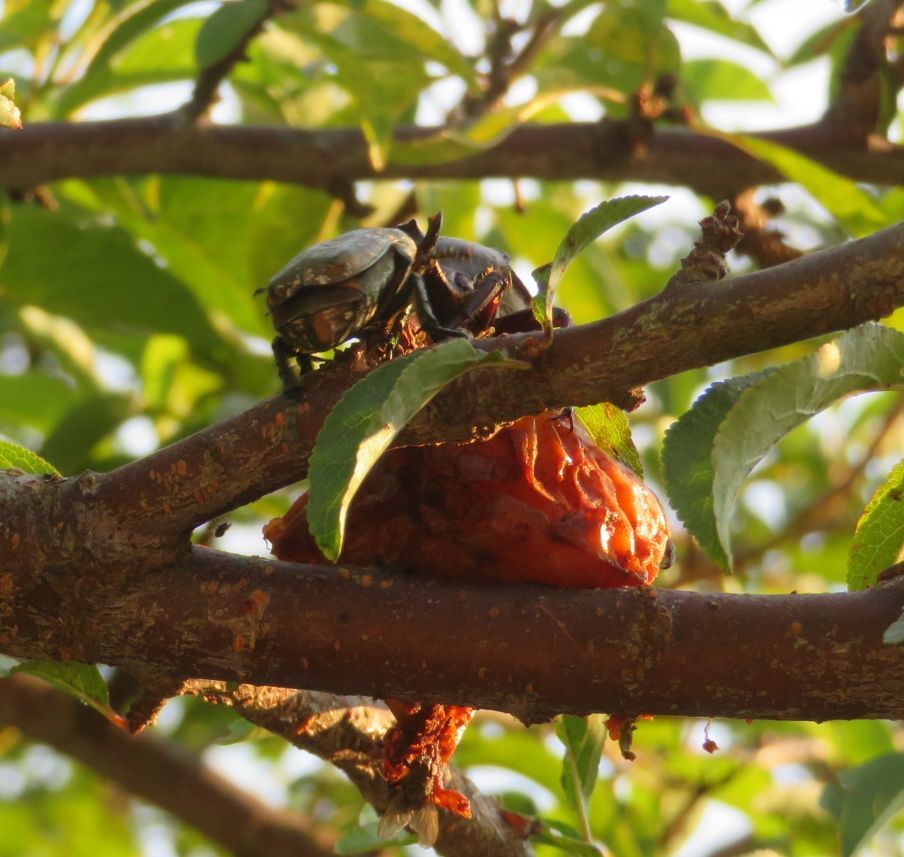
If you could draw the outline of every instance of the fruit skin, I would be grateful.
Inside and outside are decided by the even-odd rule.
[[[487,441],[389,450],[367,477],[350,507],[341,563],[376,564],[424,576],[509,583],[538,583],[569,588],[605,588],[650,585],[669,556],[669,526],[657,498],[635,473],[600,450],[582,424],[568,416],[545,415],[522,418]],[[442,787],[442,773],[474,711],[454,705],[431,705],[387,699],[399,723],[387,735],[384,747],[384,773],[395,794],[380,826],[388,835],[407,824],[418,831],[423,845],[435,838],[437,805],[470,818],[470,806],[464,795]],[[306,526],[307,495],[301,496],[284,517],[271,521],[263,530],[277,558],[306,563],[324,563]]]
[[[542,583],[565,588],[601,588],[649,585],[654,580],[667,553],[669,533],[666,518],[655,495],[631,470],[602,452],[579,422],[545,415],[521,419],[486,442],[392,449],[374,468],[351,505],[341,562],[355,564],[377,564],[426,576],[481,581]],[[304,517],[307,500],[303,495],[284,518],[270,523],[264,532],[278,557],[301,562],[324,562],[307,530]]]

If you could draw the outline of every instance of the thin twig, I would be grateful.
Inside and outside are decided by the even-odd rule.
[[[193,121],[205,116],[216,101],[219,87],[237,63],[246,58],[246,51],[251,41],[262,29],[267,20],[283,8],[284,0],[270,0],[258,19],[250,24],[245,34],[229,52],[219,60],[204,68],[196,81],[191,99],[177,111]]]
[[[345,697],[280,688],[245,685],[231,686],[224,682],[197,681],[189,683],[187,690],[217,703],[230,705],[246,719],[284,738],[297,747],[313,754],[341,769],[361,792],[365,799],[382,813],[389,805],[390,793],[382,772],[383,738],[395,719],[384,707],[375,707],[372,700],[360,697]],[[451,766],[446,770],[454,788],[466,794],[471,802],[472,818],[467,820],[446,811],[440,812],[440,834],[435,847],[438,852],[449,857],[481,854],[490,857],[528,857],[533,851],[499,815],[497,802],[480,793],[460,771]]]

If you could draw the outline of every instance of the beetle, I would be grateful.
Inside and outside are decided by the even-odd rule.
[[[268,309],[277,333],[273,347],[280,376],[286,389],[296,388],[299,375],[311,365],[309,355],[335,347],[365,329],[375,321],[390,319],[408,303],[406,288],[417,252],[415,241],[399,229],[375,228],[356,230],[305,249],[286,264],[262,291],[266,291]]]
[[[439,238],[440,214],[430,218],[426,236],[412,222],[399,228],[358,229],[303,250],[275,274],[266,288],[268,310],[278,334],[272,345],[285,390],[297,388],[299,376],[311,366],[311,354],[338,346],[352,337],[389,331],[396,320],[414,302],[421,325],[434,340],[483,332],[496,313],[501,297],[513,277],[506,254],[456,239]]]
[[[425,235],[413,220],[396,228],[358,229],[305,249],[286,264],[260,292],[266,291],[268,309],[278,334],[272,343],[279,374],[286,391],[298,388],[300,375],[311,367],[311,355],[337,346],[355,336],[386,335],[413,302],[421,325],[435,342],[453,336],[480,335],[489,329],[498,314],[508,316],[500,328],[510,332],[532,328],[529,292],[511,268],[510,259],[504,252],[475,243],[439,235],[442,217],[440,213],[430,218]]]

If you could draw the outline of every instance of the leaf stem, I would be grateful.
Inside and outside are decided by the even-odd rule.
[[[593,840],[588,811],[587,801],[580,786],[581,780],[581,776],[579,772],[575,755],[571,746],[567,746],[566,751],[573,780],[575,784],[575,795],[578,799],[575,801],[575,805],[580,825],[583,838],[588,844],[592,844]]]

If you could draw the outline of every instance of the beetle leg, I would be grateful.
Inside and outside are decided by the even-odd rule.
[[[424,279],[420,274],[413,273],[410,278],[413,285],[416,308],[421,325],[435,342],[445,338],[454,337],[469,337],[467,331],[443,326],[439,322],[433,310]]]
[[[493,325],[496,334],[509,333],[519,333],[540,330],[540,326],[534,317],[531,309],[525,309],[496,318]],[[572,320],[567,311],[559,307],[553,307],[553,328],[565,328],[572,326]]]
[[[286,339],[281,336],[276,336],[272,342],[272,348],[279,377],[282,383],[284,393],[293,394],[298,392],[302,376],[313,369],[313,360],[310,355],[301,355],[294,351]]]

